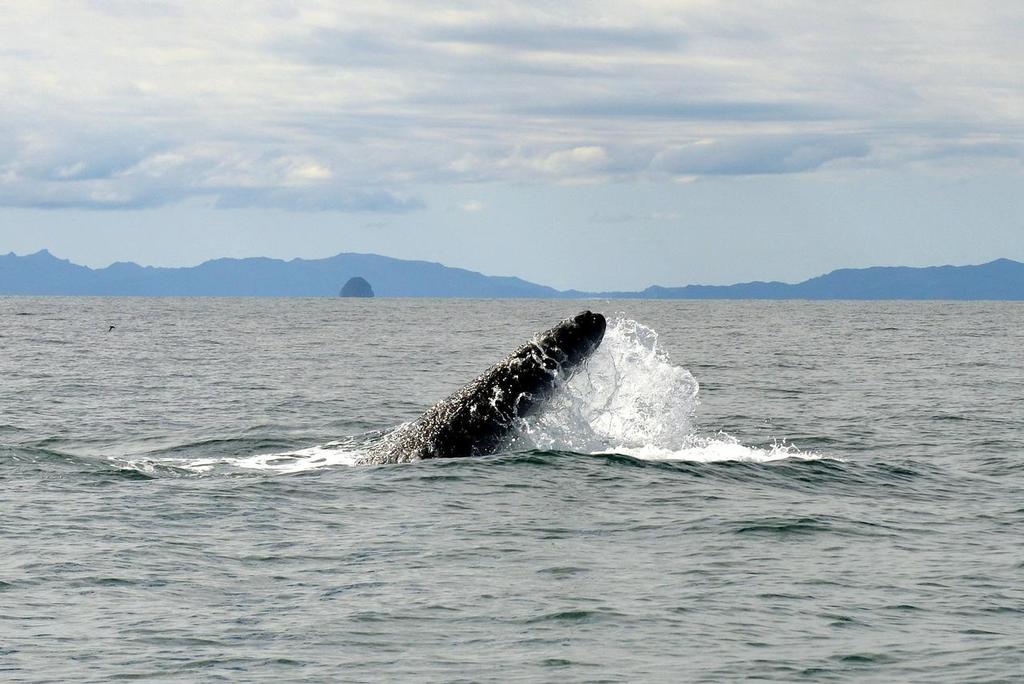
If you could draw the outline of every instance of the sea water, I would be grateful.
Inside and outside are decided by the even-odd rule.
[[[523,301],[264,299],[0,298],[0,679],[7,681],[562,681],[1015,681],[1024,670],[1024,305],[1011,303]],[[510,450],[490,457],[380,466],[362,465],[365,448],[465,383],[535,333],[586,307],[606,314],[610,326],[600,350],[545,409],[525,419]]]

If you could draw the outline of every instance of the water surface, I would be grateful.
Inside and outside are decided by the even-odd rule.
[[[1009,303],[594,302],[386,300],[0,298],[0,678],[14,682],[138,679],[169,681],[735,681],[1013,681],[1023,672],[1024,576],[1024,305]],[[587,305],[615,319],[601,353],[545,413],[534,417],[514,450],[491,457],[389,466],[358,466],[360,446],[415,416],[540,330]]]

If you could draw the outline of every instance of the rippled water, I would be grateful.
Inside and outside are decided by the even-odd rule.
[[[513,301],[0,298],[0,679],[7,681],[105,681],[118,678],[190,681],[730,681],[742,678],[787,681],[1012,681],[1024,670],[1024,407],[1024,305],[997,303],[541,302]],[[585,372],[526,427],[516,451],[485,458],[384,466],[357,466],[361,447],[454,390],[530,336],[585,306],[614,317],[608,338]]]

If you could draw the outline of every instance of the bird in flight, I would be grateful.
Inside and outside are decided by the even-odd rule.
[[[109,333],[110,332],[114,330],[116,326],[114,325],[110,325],[107,332]]]

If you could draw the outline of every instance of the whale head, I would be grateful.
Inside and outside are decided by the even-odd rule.
[[[542,351],[545,357],[556,364],[563,373],[571,374],[596,351],[603,339],[607,323],[603,315],[588,310],[562,321],[553,328],[539,335],[535,343]]]

